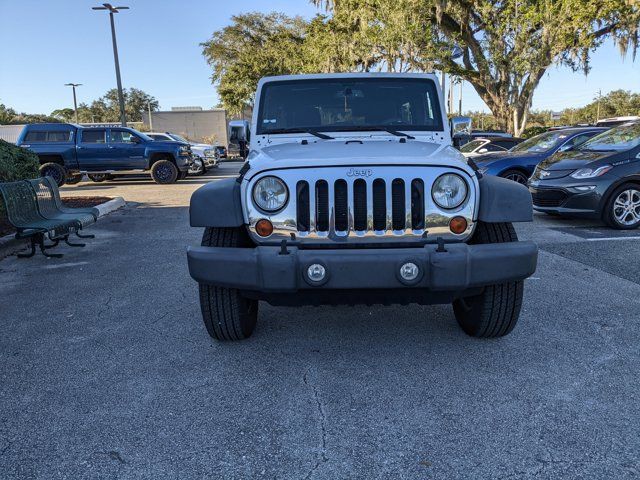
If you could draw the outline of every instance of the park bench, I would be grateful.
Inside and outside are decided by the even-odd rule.
[[[69,235],[76,233],[83,227],[82,221],[88,221],[87,212],[81,212],[76,216],[67,209],[67,212],[52,209],[48,201],[52,199],[52,206],[56,206],[56,197],[53,189],[49,187],[50,197],[45,193],[41,192],[40,199],[33,184],[28,181],[18,181],[16,182],[0,183],[0,193],[3,198],[7,217],[9,221],[16,229],[16,238],[29,238],[31,242],[31,252],[27,254],[17,254],[21,258],[32,257],[35,253],[37,244],[45,257],[62,257],[62,254],[53,254],[45,251],[58,245],[59,241],[64,240],[69,246],[80,247],[85,245],[69,242]],[[51,240],[54,244],[45,245],[45,236]],[[42,184],[46,188],[52,184],[48,180]],[[48,219],[42,212],[46,212]],[[92,215],[93,221],[97,218]]]

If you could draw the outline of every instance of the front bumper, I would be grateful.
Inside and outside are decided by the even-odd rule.
[[[532,196],[534,210],[542,212],[549,212],[572,216],[590,218],[596,218],[600,216],[604,199],[609,188],[615,179],[605,176],[592,179],[577,180],[566,177],[544,181],[530,181],[529,190]],[[577,190],[586,187],[593,187],[587,191]]]
[[[438,252],[435,244],[417,248],[377,249],[300,249],[296,247],[287,247],[288,253],[283,254],[280,247],[260,246],[253,248],[191,247],[187,252],[190,275],[198,282],[211,285],[251,291],[292,293],[301,290],[331,289],[335,290],[419,288],[444,292],[462,291],[470,288],[525,279],[535,271],[537,263],[537,246],[532,242],[525,241],[509,243],[469,245],[463,243],[447,244],[445,252]],[[407,262],[413,262],[419,267],[421,274],[412,282],[406,281],[399,276],[400,266]],[[327,272],[323,282],[313,282],[305,275],[309,266],[317,263],[323,265]]]

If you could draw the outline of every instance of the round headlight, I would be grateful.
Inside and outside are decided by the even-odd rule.
[[[432,187],[432,197],[436,204],[442,208],[447,209],[452,209],[458,207],[463,203],[467,196],[468,189],[467,184],[459,175],[453,174],[444,174],[437,178]]]
[[[267,176],[257,181],[253,189],[253,198],[256,205],[262,210],[266,212],[275,212],[283,208],[286,204],[288,200],[288,190],[283,181],[276,177],[272,176]]]

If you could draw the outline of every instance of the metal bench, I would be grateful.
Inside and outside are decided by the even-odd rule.
[[[45,251],[56,246],[62,240],[72,246],[79,246],[68,241],[69,234],[76,232],[79,228],[77,219],[45,219],[38,210],[37,198],[33,189],[29,182],[25,181],[7,183],[0,183],[0,193],[3,198],[7,217],[9,221],[16,229],[16,238],[31,238],[31,252],[27,254],[17,254],[21,258],[32,257],[35,253],[35,248],[37,244],[45,257],[62,257],[62,254],[52,254]],[[49,246],[44,243],[45,235],[54,243]]]
[[[79,230],[96,222],[99,215],[98,209],[93,208],[75,208],[65,207],[60,197],[58,187],[54,180],[50,177],[46,177],[36,179],[28,180],[36,196],[38,209],[42,217],[49,220],[66,220],[75,221],[77,225],[76,235],[81,238],[94,238],[94,235],[88,235],[80,234]]]

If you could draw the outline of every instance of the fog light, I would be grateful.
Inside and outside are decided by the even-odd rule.
[[[418,277],[419,273],[419,267],[415,264],[411,262],[407,262],[401,266],[400,271],[400,275],[404,280],[409,281],[413,281]]]
[[[261,219],[256,223],[255,228],[256,232],[262,237],[267,237],[271,235],[273,231],[273,226],[271,222],[269,220],[265,219]]]
[[[465,232],[467,228],[467,221],[464,217],[460,216],[456,216],[451,219],[449,225],[451,231],[455,234],[461,234]]]
[[[309,279],[315,282],[319,282],[323,280],[326,274],[326,270],[324,266],[320,264],[311,264],[307,270],[307,274]]]

